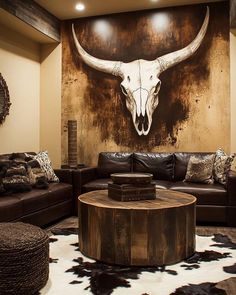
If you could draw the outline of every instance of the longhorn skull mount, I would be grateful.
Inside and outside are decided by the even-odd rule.
[[[201,44],[206,33],[209,21],[209,7],[207,7],[205,18],[200,30],[194,40],[187,46],[179,50],[166,54],[151,61],[140,59],[127,63],[120,61],[113,61],[96,58],[85,51],[80,44],[76,36],[74,28],[74,24],[72,24],[72,32],[75,45],[80,56],[87,65],[97,70],[119,76],[122,78],[121,87],[122,92],[126,97],[126,108],[130,111],[135,128],[139,136],[144,135],[148,135],[152,124],[152,115],[159,102],[158,94],[161,86],[161,82],[158,76],[167,69],[179,63],[194,54]]]

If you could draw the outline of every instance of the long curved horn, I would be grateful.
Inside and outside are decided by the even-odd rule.
[[[72,32],[74,41],[79,54],[85,63],[89,66],[95,69],[103,72],[112,74],[116,76],[120,76],[123,77],[123,75],[120,69],[122,62],[120,61],[113,61],[100,59],[92,56],[83,49],[78,40],[75,33],[74,28],[74,24],[72,24]]]
[[[171,67],[177,64],[191,56],[199,47],[205,35],[208,26],[209,20],[209,8],[207,5],[207,9],[204,21],[201,28],[199,32],[193,41],[187,46],[181,49],[162,56],[158,58],[155,60],[159,65],[161,69],[161,73],[170,67]]]

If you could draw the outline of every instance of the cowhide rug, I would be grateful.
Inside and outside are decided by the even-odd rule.
[[[217,234],[210,236],[196,236],[196,252],[193,256],[186,260],[174,265],[159,267],[132,267],[109,265],[89,259],[81,254],[79,250],[77,229],[73,228],[57,229],[52,231],[54,235],[50,237],[50,275],[47,285],[41,290],[40,294],[58,295],[63,294],[69,295],[86,294],[99,294],[106,295],[110,294],[155,295],[226,295],[230,295],[218,285],[219,282],[232,278],[236,278],[236,244],[231,241],[226,235]]]

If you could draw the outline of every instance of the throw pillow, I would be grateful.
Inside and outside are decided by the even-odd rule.
[[[13,154],[9,155],[9,160],[22,161],[22,160],[25,161],[26,157],[25,153],[11,153]]]
[[[221,149],[221,148],[217,150],[216,153],[214,164],[213,173],[214,179],[218,182],[224,185],[226,184],[227,179],[227,175],[230,169],[231,169],[231,165],[235,157],[235,154],[233,154],[229,156],[225,153],[223,149]]]
[[[236,172],[236,158],[235,156],[231,164],[231,170],[235,172]]]
[[[227,154],[226,154],[221,148],[217,150],[216,153],[214,164],[213,173],[214,179],[218,182],[222,184],[226,184],[225,165],[228,158]]]
[[[1,159],[0,162],[0,193],[1,195],[5,193],[5,191],[4,187],[3,182],[2,180],[5,175],[7,170],[10,166],[11,161],[5,159]]]
[[[30,184],[36,188],[40,189],[44,189],[48,188],[49,184],[48,183],[47,178],[43,170],[42,170],[38,161],[34,159],[31,160],[27,162],[29,169],[28,167],[28,172],[30,180]]]
[[[2,182],[3,186],[6,191],[16,192],[20,192],[27,191],[31,190],[31,187],[28,175],[28,172],[26,163],[11,161],[9,162],[12,162],[7,164],[9,165],[6,169],[3,176],[2,177]]]
[[[225,165],[225,169],[226,179],[227,181],[227,175],[230,170],[231,170],[232,164],[235,158],[236,154],[235,153],[230,155],[229,155]]]
[[[213,167],[215,155],[209,155],[200,159],[194,156],[191,156],[188,163],[186,175],[184,181],[189,182],[197,182],[211,184],[214,182],[212,172],[213,174]]]
[[[54,171],[51,165],[51,161],[48,155],[48,152],[46,151],[42,151],[40,152],[34,156],[33,155],[33,159],[36,159],[39,163],[41,168],[44,172],[46,176],[48,181],[51,182],[59,182],[59,179],[54,172]]]
[[[5,174],[7,170],[10,166],[12,161],[8,160],[7,160],[3,159],[5,160],[0,160],[0,177],[3,177]]]

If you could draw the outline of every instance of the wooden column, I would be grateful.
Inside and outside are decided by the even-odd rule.
[[[77,120],[68,120],[68,164],[70,168],[76,168],[77,166]]]

